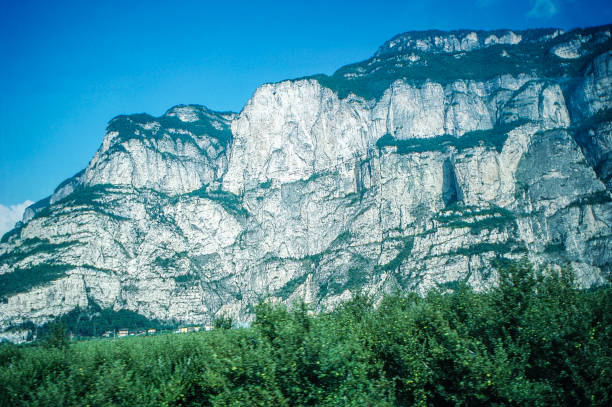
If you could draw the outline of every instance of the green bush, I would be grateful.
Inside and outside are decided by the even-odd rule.
[[[42,340],[45,346],[50,347],[60,348],[61,349],[69,347],[69,333],[67,329],[65,324],[61,321],[57,321],[48,325],[48,329],[46,330]]]

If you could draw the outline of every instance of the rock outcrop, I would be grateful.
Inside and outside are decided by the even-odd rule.
[[[116,117],[109,124],[102,145],[85,170],[61,184],[51,196],[29,208],[21,224],[3,237],[0,246],[0,324],[5,338],[22,338],[26,323],[40,324],[92,302],[105,309],[132,310],[149,318],[203,324],[223,314],[248,322],[253,304],[265,298],[288,302],[302,298],[319,310],[331,307],[361,290],[377,294],[398,288],[423,292],[435,286],[451,286],[463,281],[480,289],[494,283],[497,265],[526,256],[531,262],[574,266],[581,285],[599,284],[612,270],[612,107],[610,26],[562,33],[558,30],[406,33],[390,40],[369,60],[344,67],[331,76],[316,76],[261,86],[239,114],[214,112],[201,106],[176,106],[159,118],[141,114]]]

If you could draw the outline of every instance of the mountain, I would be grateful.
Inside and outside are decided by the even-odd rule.
[[[248,322],[253,304],[265,298],[288,303],[301,297],[318,310],[329,309],[359,290],[375,294],[399,289],[423,292],[434,286],[452,287],[463,281],[481,290],[494,283],[497,266],[526,256],[531,262],[573,266],[583,287],[601,283],[612,270],[612,25],[564,32],[560,30],[411,32],[395,36],[366,61],[342,67],[331,76],[319,75],[260,86],[240,113],[216,112],[197,105],[176,105],[159,118],[144,114],[118,116],[109,123],[101,146],[86,168],[58,186],[52,195],[28,208],[21,223],[2,238],[0,248],[0,325],[3,338],[22,340],[32,328],[77,309],[131,312],[155,320],[202,324],[222,315]]]

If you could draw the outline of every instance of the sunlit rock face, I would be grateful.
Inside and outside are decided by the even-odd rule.
[[[234,114],[213,112],[199,106],[180,106],[169,110],[163,117],[157,118],[146,115],[120,116],[110,121],[101,147],[92,160],[82,176],[82,182],[86,185],[101,185],[105,184],[120,185],[151,189],[170,194],[186,193],[218,181],[222,172],[227,169],[227,148],[231,138],[229,126]]]
[[[22,223],[0,242],[0,325],[5,339],[25,339],[26,323],[42,324],[75,308],[96,304],[103,309],[130,310],[152,319],[202,324],[224,314],[246,323],[254,304],[266,298],[289,303],[301,297],[317,310],[329,309],[360,290],[376,295],[398,289],[423,293],[434,286],[452,287],[463,281],[481,290],[495,283],[496,266],[525,257],[537,264],[572,265],[581,285],[599,284],[611,270],[612,188],[612,79],[610,26],[562,33],[558,30],[405,33],[389,41],[371,59],[342,68],[334,74],[262,85],[239,113],[215,112],[201,106],[176,106],[159,118],[144,114],[119,116],[109,123],[101,147],[84,170],[59,185],[54,194],[27,209]]]

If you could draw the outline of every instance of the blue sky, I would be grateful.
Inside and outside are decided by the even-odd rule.
[[[35,201],[49,195],[58,183],[85,167],[103,139],[105,124],[116,114],[143,112],[159,115],[171,106],[181,103],[199,103],[214,109],[239,111],[257,87],[263,83],[322,72],[330,74],[343,65],[368,58],[386,40],[399,33],[412,30],[472,28],[478,29],[546,27],[572,28],[612,23],[612,8],[609,1],[566,0],[370,1],[251,1],[213,2],[184,0],[180,2],[144,1],[13,1],[3,0],[0,14],[0,210],[30,200]]]

